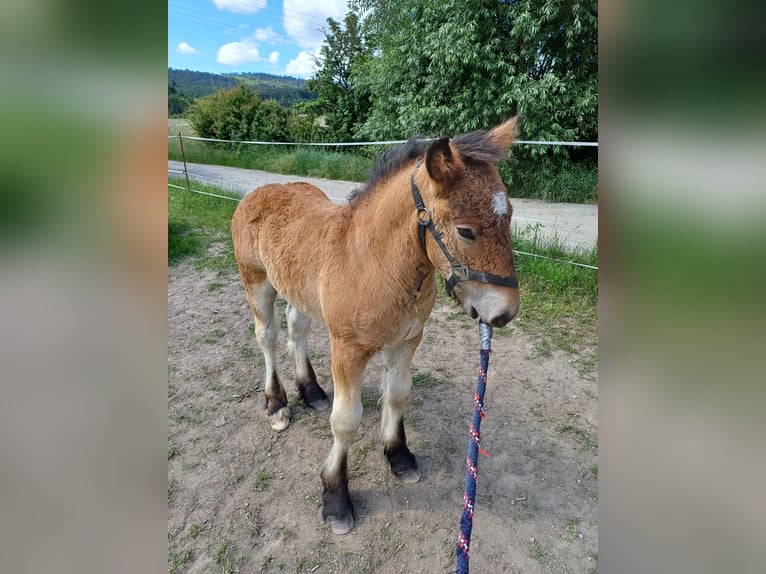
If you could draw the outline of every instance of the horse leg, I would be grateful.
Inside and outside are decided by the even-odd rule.
[[[333,446],[325,462],[321,475],[323,486],[323,505],[321,513],[322,519],[330,524],[333,534],[347,534],[354,526],[354,511],[348,488],[348,453],[360,424],[362,415],[361,392],[361,384],[364,370],[372,352],[343,342],[338,338],[331,336],[332,370],[334,385],[334,395],[332,411],[330,419],[333,436]]]
[[[416,459],[407,447],[403,421],[404,409],[409,398],[412,386],[411,369],[412,358],[421,338],[420,334],[415,338],[405,342],[397,347],[384,350],[383,354],[385,369],[383,377],[383,404],[381,420],[381,434],[384,446],[384,452],[389,462],[392,473],[405,483],[413,483],[418,482],[421,476]]]
[[[254,315],[256,338],[264,356],[265,364],[265,379],[264,390],[266,411],[270,425],[275,431],[282,431],[288,427],[290,419],[290,410],[287,404],[286,394],[277,374],[277,357],[276,352],[279,324],[275,316],[274,306],[277,293],[264,274],[259,281],[248,281],[245,285],[248,300]]]
[[[288,303],[286,311],[289,338],[294,357],[296,372],[296,382],[300,396],[306,405],[318,411],[325,411],[331,406],[325,391],[318,385],[316,376],[308,355],[308,348],[307,339],[311,323],[311,319],[293,306]]]

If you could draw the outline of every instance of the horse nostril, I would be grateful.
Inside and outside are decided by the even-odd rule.
[[[506,311],[506,312],[491,319],[490,324],[494,327],[502,327],[509,323],[514,317],[516,314],[510,311]]]

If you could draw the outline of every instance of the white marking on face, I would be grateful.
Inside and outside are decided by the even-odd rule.
[[[508,202],[507,197],[505,192],[501,191],[495,191],[493,195],[493,210],[496,215],[500,217],[508,213]]]

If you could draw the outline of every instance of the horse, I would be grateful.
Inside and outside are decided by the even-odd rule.
[[[330,418],[333,443],[320,475],[323,487],[321,516],[335,534],[345,534],[354,527],[354,510],[348,487],[348,454],[362,418],[361,383],[367,362],[378,352],[383,356],[381,435],[384,451],[393,474],[404,483],[415,483],[422,477],[416,459],[407,446],[403,414],[412,389],[411,362],[437,294],[436,274],[443,276],[448,294],[473,318],[501,328],[518,313],[519,297],[510,230],[512,208],[496,162],[505,159],[516,136],[517,115],[492,129],[430,140],[430,144],[414,138],[384,153],[376,162],[364,187],[351,193],[346,204],[334,205],[318,187],[304,182],[264,185],[249,193],[238,206],[231,220],[234,254],[255,323],[255,334],[265,360],[264,406],[271,428],[283,432],[291,419],[285,390],[278,375],[276,348],[279,320],[275,318],[275,300],[278,294],[287,302],[286,312],[288,335],[294,360],[298,393],[307,406],[322,412],[332,407]],[[311,320],[324,321],[329,331],[334,392],[332,405],[317,379],[308,354],[307,341]]]

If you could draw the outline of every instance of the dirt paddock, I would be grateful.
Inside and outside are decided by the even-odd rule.
[[[457,529],[462,507],[469,422],[479,358],[478,327],[459,310],[438,301],[413,362],[414,389],[404,420],[409,446],[421,465],[422,479],[415,485],[403,485],[390,473],[378,435],[380,359],[372,359],[364,378],[362,423],[349,460],[350,491],[357,513],[354,531],[338,538],[319,520],[320,469],[332,443],[328,414],[305,410],[297,398],[285,327],[280,334],[280,373],[291,401],[292,423],[283,434],[270,430],[263,409],[263,361],[253,333],[253,320],[236,270],[222,277],[212,270],[196,270],[189,262],[168,269],[168,374],[169,380],[168,509],[169,572],[443,573],[454,570]],[[598,396],[596,371],[583,372],[575,356],[558,351],[542,354],[534,337],[511,324],[510,331],[493,337],[485,405],[487,416],[482,425],[482,446],[491,456],[480,459],[471,554],[472,573],[544,572],[596,573],[598,560],[597,525],[598,466],[597,452]],[[311,356],[320,384],[332,396],[329,345],[325,326],[314,324],[310,338]]]

